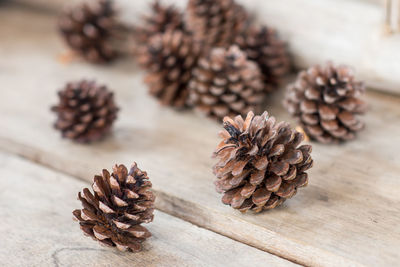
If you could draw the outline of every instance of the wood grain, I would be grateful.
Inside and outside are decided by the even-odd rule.
[[[295,266],[295,264],[270,254],[193,225],[156,210],[154,221],[146,226],[154,235],[144,243],[144,250],[139,253],[123,253],[114,248],[104,247],[84,236],[79,228],[78,223],[72,220],[72,210],[78,208],[80,204],[76,199],[78,191],[90,184],[66,175],[50,170],[17,157],[0,152],[0,161],[2,172],[0,202],[0,215],[2,219],[0,231],[1,237],[0,262],[2,266],[225,266],[229,262],[229,266],[244,266],[250,262],[254,266]]]
[[[23,156],[58,170],[89,181],[104,168],[109,168],[115,163],[129,164],[136,160],[140,167],[148,172],[158,196],[157,207],[163,211],[250,245],[302,264],[316,266],[354,266],[359,264],[373,266],[393,266],[399,262],[400,236],[400,197],[399,193],[400,154],[400,99],[371,92],[366,96],[371,108],[365,118],[368,126],[355,141],[338,146],[314,145],[313,157],[316,165],[310,172],[310,185],[278,209],[260,214],[241,214],[220,203],[220,196],[214,190],[211,168],[213,162],[210,156],[218,140],[216,135],[221,125],[190,112],[180,112],[161,107],[151,98],[147,96],[146,88],[142,81],[143,74],[127,60],[110,66],[94,66],[78,61],[65,66],[56,61],[63,46],[52,29],[54,18],[36,15],[10,8],[6,11],[0,9],[0,17],[7,19],[0,26],[0,36],[2,40],[0,55],[0,82],[5,90],[0,91],[0,121],[4,127],[0,131],[0,148]],[[56,100],[56,92],[68,79],[79,79],[84,77],[94,78],[109,85],[116,93],[116,98],[121,107],[121,112],[112,135],[104,141],[90,145],[79,145],[60,138],[59,133],[52,129],[53,116],[48,109]],[[268,102],[267,109],[280,120],[289,119],[287,114],[281,107],[281,94],[275,94]],[[21,16],[30,20],[29,25],[19,20]]]

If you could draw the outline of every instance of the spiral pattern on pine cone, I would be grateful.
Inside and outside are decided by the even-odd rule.
[[[343,65],[336,67],[331,63],[328,63],[324,66],[314,66],[305,71],[300,72],[295,82],[288,87],[284,102],[284,105],[291,114],[298,119],[307,134],[313,139],[323,143],[333,143],[354,139],[356,133],[364,127],[364,123],[359,120],[358,115],[363,114],[366,109],[366,104],[361,98],[365,90],[364,83],[355,80],[353,70],[349,67]]]
[[[148,72],[145,78],[145,82],[149,85],[149,90],[150,94],[158,98],[161,104],[172,106],[178,108],[182,108],[186,107],[188,95],[188,83],[191,77],[191,71],[196,63],[200,53],[200,48],[199,44],[193,42],[192,37],[182,31],[175,30],[156,35],[152,37],[148,46],[142,48],[138,60],[141,65]]]
[[[244,115],[251,111],[257,111],[264,97],[264,86],[259,68],[254,62],[247,60],[245,53],[236,46],[231,46],[229,49],[219,48],[212,49],[209,55],[200,59],[197,66],[193,72],[193,76],[189,84],[190,93],[189,98],[189,104],[195,107],[195,109],[208,116],[219,120],[226,116],[234,116],[240,114]]]
[[[78,142],[86,143],[98,140],[105,136],[110,130],[117,116],[118,109],[114,101],[113,93],[108,90],[105,85],[98,85],[93,81],[81,80],[83,81],[69,83],[58,93],[59,99],[59,103],[52,107],[52,111],[56,113],[58,117],[54,127],[62,132],[62,136]]]
[[[300,145],[304,135],[292,129],[288,123],[284,122],[276,123],[274,117],[269,117],[266,111],[260,116],[254,116],[253,112],[249,112],[245,120],[240,115],[232,119],[228,117],[224,117],[224,130],[220,132],[221,141],[212,155],[218,159],[218,163],[213,168],[214,173],[218,179],[215,183],[217,191],[224,194],[221,202],[243,212],[250,210],[258,212],[264,209],[271,209],[282,203],[296,194],[298,188],[307,185],[308,179],[307,170],[312,167],[313,161],[310,154],[312,149],[310,145]]]
[[[112,45],[110,40],[112,35],[113,30],[116,25],[115,20],[115,12],[112,5],[112,1],[108,0],[98,0],[95,2],[90,4],[86,3],[83,3],[64,12],[59,19],[59,29],[68,46],[73,50],[89,61],[95,63],[102,63],[110,61],[116,57],[116,52]]]
[[[83,232],[87,235],[107,246],[115,246],[120,250],[126,250],[136,252],[142,249],[141,243],[152,234],[144,227],[139,224],[144,223],[150,223],[153,219],[154,204],[155,196],[150,190],[152,186],[146,172],[142,172],[134,162],[128,173],[127,168],[123,165],[115,165],[111,174],[106,170],[103,170],[102,175],[95,175],[93,185],[92,183],[93,195],[87,187],[77,195],[82,204],[83,209],[74,210],[73,214],[78,221]]]
[[[269,92],[277,88],[281,81],[283,76],[289,72],[290,66],[290,61],[287,49],[285,43],[278,38],[277,33],[274,29],[268,27],[251,25],[241,32],[241,34],[236,37],[234,42],[247,54],[247,58],[256,62],[258,65],[262,73],[266,91]]]

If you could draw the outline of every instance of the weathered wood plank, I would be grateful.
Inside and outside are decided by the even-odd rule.
[[[400,54],[399,50],[400,34],[389,35],[385,34],[383,23],[384,15],[383,1],[373,0],[355,0],[351,1],[345,0],[270,0],[266,1],[252,0],[237,0],[255,14],[260,21],[278,29],[283,37],[287,41],[296,66],[301,68],[331,60],[337,63],[345,63],[353,66],[358,70],[360,78],[366,80],[368,84],[376,89],[400,94]],[[130,23],[138,21],[138,15],[146,9],[151,0],[145,1],[116,0],[116,2],[120,8],[123,19]],[[41,6],[49,6],[56,10],[60,10],[65,3],[64,1],[26,0],[17,0]],[[181,8],[185,7],[186,0],[168,0],[164,2],[177,4]]]
[[[243,215],[220,203],[220,197],[214,190],[210,155],[218,141],[216,134],[220,127],[217,123],[188,112],[180,113],[159,106],[154,100],[147,96],[141,73],[127,61],[107,67],[97,67],[78,62],[66,66],[58,63],[56,59],[63,46],[52,30],[52,18],[33,15],[12,9],[0,12],[0,16],[7,19],[0,26],[0,33],[3,49],[0,53],[0,82],[7,90],[1,91],[0,106],[0,122],[7,127],[0,129],[0,147],[75,176],[88,180],[102,169],[116,163],[128,164],[135,159],[143,169],[148,171],[158,195],[157,207],[166,212],[256,247],[306,265],[339,266],[362,264],[374,266],[379,265],[395,265],[399,262],[400,230],[396,225],[400,223],[399,166],[400,121],[399,98],[386,96],[376,93],[369,93],[368,97],[371,107],[365,118],[367,126],[356,141],[339,146],[314,145],[315,166],[310,172],[310,185],[281,207],[258,215],[248,214]],[[68,79],[95,78],[110,85],[116,92],[116,98],[121,107],[121,113],[112,136],[102,142],[90,145],[79,145],[61,139],[51,126],[54,117],[49,111],[50,105],[56,101],[56,91]],[[279,119],[288,119],[288,114],[281,108],[280,94],[271,97],[268,110]],[[24,21],[19,21],[18,17],[23,16],[31,22],[28,26]]]
[[[228,262],[230,266],[295,266],[295,264],[270,254],[193,225],[159,211],[155,211],[155,220],[146,226],[154,235],[144,243],[144,250],[139,253],[126,253],[120,252],[116,249],[103,247],[83,235],[76,222],[72,220],[71,212],[81,204],[76,199],[77,192],[90,184],[66,175],[50,170],[17,157],[0,152],[0,163],[2,174],[0,181],[0,187],[2,191],[0,195],[0,216],[2,220],[0,229],[1,239],[0,262],[1,266],[226,266]]]

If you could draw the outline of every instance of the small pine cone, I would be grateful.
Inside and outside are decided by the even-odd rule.
[[[245,53],[236,46],[231,46],[229,49],[219,48],[212,49],[209,55],[200,59],[197,66],[193,72],[193,77],[190,82],[189,86],[190,90],[189,103],[202,113],[213,118],[220,120],[225,116],[234,116],[240,114],[244,115],[253,110],[257,111],[263,99],[264,93],[264,85],[261,78],[261,74],[258,67],[254,62],[247,60]]]
[[[208,48],[217,46],[220,47],[226,47],[232,44],[236,36],[242,31],[246,24],[248,16],[243,7],[231,0],[189,0],[186,10],[187,12],[187,16],[185,21],[188,29],[193,33],[195,40],[203,43]]]
[[[188,83],[191,76],[191,70],[196,63],[200,52],[200,48],[199,44],[193,42],[192,37],[181,31],[168,31],[162,34],[158,34],[151,38],[149,46],[143,47],[138,59],[140,64],[148,71],[144,81],[149,85],[149,90],[150,94],[158,98],[161,104],[181,108],[186,107],[188,95]]]
[[[89,236],[107,246],[116,246],[119,250],[136,252],[142,249],[141,243],[152,234],[144,227],[139,224],[144,223],[150,223],[153,219],[153,207],[155,196],[150,190],[152,186],[146,172],[142,172],[134,162],[129,172],[124,165],[115,165],[111,175],[107,170],[103,169],[102,175],[95,175],[92,187],[94,194],[92,194],[88,188],[84,188],[83,191],[78,193],[78,200],[82,202],[83,209],[74,210],[73,214],[78,221],[84,234]]]
[[[83,80],[79,82],[67,83],[64,89],[59,92],[59,104],[51,108],[58,116],[57,120],[54,127],[62,132],[62,136],[80,142],[85,143],[95,141],[100,139],[110,131],[111,127],[117,116],[118,109],[115,104],[112,92],[108,91],[105,85],[98,85],[92,81]]]
[[[250,26],[239,35],[236,37],[235,42],[242,50],[246,52],[248,59],[255,61],[259,65],[267,91],[271,91],[277,88],[281,81],[282,76],[288,73],[290,66],[290,62],[285,43],[279,39],[275,30],[264,26]]]
[[[359,98],[365,91],[364,83],[355,80],[353,70],[349,67],[343,65],[336,67],[329,62],[327,65],[322,67],[317,65],[299,73],[296,82],[288,86],[284,104],[288,111],[299,120],[306,133],[313,139],[323,143],[336,143],[342,141],[353,139],[355,137],[355,133],[364,127],[364,123],[357,118],[357,115],[364,113],[366,109],[366,103]]]
[[[165,6],[160,3],[159,0],[157,0],[152,3],[151,9],[152,13],[149,15],[143,17],[143,25],[136,27],[136,39],[140,44],[147,45],[151,37],[159,33],[163,33],[170,30],[184,30],[183,17],[182,13],[176,9],[173,5]]]
[[[219,160],[213,169],[218,179],[215,183],[217,191],[224,194],[222,202],[244,213],[250,209],[258,212],[264,209],[271,209],[282,203],[296,194],[298,188],[308,185],[308,176],[305,171],[312,167],[313,163],[311,156],[311,145],[299,145],[304,138],[302,134],[294,130],[285,122],[275,123],[275,117],[269,117],[266,111],[260,116],[256,116],[250,111],[245,120],[240,116],[236,116],[233,121],[230,117],[224,117],[224,130],[219,135],[223,139],[217,147],[213,155]]]
[[[116,52],[112,45],[111,41],[112,33],[116,26],[115,19],[115,13],[111,0],[98,0],[91,4],[83,3],[65,11],[61,16],[59,22],[59,29],[68,46],[87,60],[94,63],[104,63],[113,60],[116,56]]]

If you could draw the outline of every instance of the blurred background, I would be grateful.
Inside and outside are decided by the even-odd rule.
[[[278,30],[281,37],[287,41],[296,67],[302,68],[329,60],[350,65],[356,69],[358,78],[365,80],[368,86],[375,89],[400,94],[400,49],[400,36],[397,32],[400,24],[398,18],[400,6],[397,0],[270,0],[266,1],[256,0],[237,0],[244,6],[261,22]],[[3,0],[2,6],[24,6],[41,12],[60,13],[66,5],[70,6],[81,0],[68,1],[56,0],[51,1],[43,0]],[[134,24],[138,22],[141,16],[147,12],[152,1],[148,0],[144,1],[114,0],[124,22]],[[161,3],[172,3],[181,9],[185,6],[187,0],[165,0]],[[8,36],[0,36],[2,40]]]

